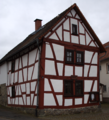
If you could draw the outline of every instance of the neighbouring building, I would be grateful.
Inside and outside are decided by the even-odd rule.
[[[75,108],[87,108],[97,106],[99,105],[99,54],[106,51],[104,47],[93,30],[76,4],[73,5],[57,16],[47,23],[41,27],[41,20],[36,18],[35,23],[35,31],[32,33],[23,41],[14,48],[3,57],[0,62],[1,67],[0,82],[6,82],[7,90],[8,106],[19,107],[36,108],[37,105],[39,111],[43,111],[44,114],[46,114],[48,110],[54,114],[60,110],[60,112],[67,110]]]
[[[105,50],[106,48],[106,53],[101,53],[100,56],[100,83],[104,84],[103,89],[103,102],[109,102],[109,42],[108,42],[104,44]]]

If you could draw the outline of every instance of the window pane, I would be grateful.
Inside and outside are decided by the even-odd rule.
[[[64,84],[65,84],[64,87],[64,94],[70,96],[72,95],[72,82],[70,81],[65,81]]]
[[[72,53],[70,51],[70,56],[72,56]]]
[[[67,61],[70,61],[70,59],[71,58],[67,57]]]
[[[81,58],[77,58],[77,62],[81,62]]]
[[[79,53],[77,53],[77,57],[81,57],[81,54]]]
[[[76,81],[75,86],[75,95],[83,95],[83,85],[82,87],[83,83],[82,85],[83,81]]]
[[[70,56],[70,52],[67,52],[67,56]]]

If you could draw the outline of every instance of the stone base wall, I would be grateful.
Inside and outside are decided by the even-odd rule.
[[[57,115],[66,115],[75,114],[86,113],[90,113],[95,112],[93,113],[99,112],[102,110],[97,106],[92,106],[90,107],[84,107],[78,108],[64,109],[42,109],[38,110],[38,115],[41,116],[46,116],[50,115],[54,116]]]
[[[7,104],[7,90],[5,82],[4,84],[0,84],[0,104],[6,106]]]
[[[37,109],[37,115],[40,116],[50,116],[65,115],[75,114],[86,113],[90,113],[95,112],[93,113],[99,112],[102,110],[97,106],[91,106],[89,107],[84,107],[78,108],[64,109],[49,109],[51,108],[47,109]],[[11,107],[11,109],[15,109],[20,111],[24,113],[35,115],[36,111],[36,109],[35,108],[31,108],[17,107]]]

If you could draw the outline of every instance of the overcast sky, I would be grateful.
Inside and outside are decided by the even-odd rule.
[[[62,12],[73,4],[76,3],[87,20],[97,35],[103,44],[104,43],[109,41],[109,0],[0,0],[0,59],[8,52],[19,43],[23,40],[31,33],[35,30],[34,21],[36,18],[44,20],[42,22],[42,24],[44,24]]]

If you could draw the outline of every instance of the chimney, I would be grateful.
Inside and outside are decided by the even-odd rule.
[[[35,21],[34,19],[35,25],[35,31],[39,29],[42,25],[42,20],[40,19],[36,19]]]

